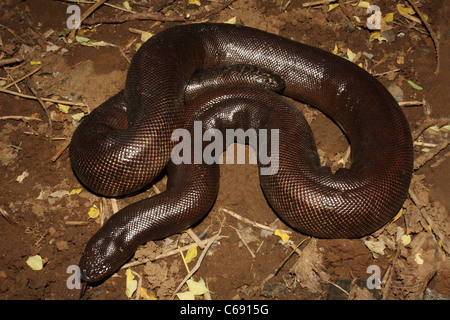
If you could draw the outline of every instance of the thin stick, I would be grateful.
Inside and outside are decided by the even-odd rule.
[[[89,18],[84,21],[84,24],[90,25],[100,23],[122,23],[127,21],[138,20],[144,20],[167,21],[172,21],[176,22],[201,20],[209,16],[217,13],[223,10],[237,0],[231,0],[226,2],[220,7],[210,11],[197,14],[198,15],[192,15],[187,18],[183,16],[165,16],[164,14],[158,13],[145,12],[133,14],[124,15],[110,16],[95,18]]]
[[[1,118],[0,116],[0,120],[14,120],[31,121],[42,121],[42,119],[38,118],[31,117],[25,116],[2,116]]]
[[[414,100],[416,101],[408,101],[398,102],[399,106],[405,107],[412,106],[416,106],[425,105],[425,101],[420,101]]]
[[[43,101],[55,103],[61,103],[61,104],[77,106],[82,107],[87,107],[87,105],[83,103],[79,102],[64,101],[56,99],[43,98],[39,98]],[[1,88],[0,87],[0,92],[17,96],[28,99],[36,100],[40,100],[35,96],[28,95],[20,93],[19,93]]]
[[[88,222],[86,221],[66,221],[65,224],[69,226],[83,226],[88,225]]]
[[[204,249],[205,247],[202,240],[195,234],[191,228],[190,228],[186,230],[187,233],[201,249]]]
[[[251,255],[253,259],[257,257],[255,255],[250,248],[247,243],[242,236],[240,232],[237,228],[232,227],[236,232],[239,238],[243,243],[244,245],[247,249]]]
[[[147,258],[140,261],[136,261],[125,264],[121,269],[125,268],[132,267],[139,265],[144,264],[151,261],[155,261],[161,259],[166,258],[173,255],[179,254],[179,249],[177,248],[178,249],[171,250],[152,258]],[[181,247],[181,251],[186,251],[198,244],[195,243],[191,243],[191,244]],[[205,247],[208,242],[213,238],[208,238],[210,239],[203,240],[202,242]]]
[[[302,6],[303,7],[307,7],[316,6],[320,5],[327,4],[337,1],[338,0],[318,0],[320,1],[315,1],[303,3]]]
[[[436,76],[439,72],[440,66],[440,60],[439,43],[438,39],[435,34],[431,28],[431,27],[421,12],[417,7],[412,0],[407,0],[408,2],[414,10],[419,16],[421,21],[429,33],[431,37],[435,47],[436,53],[436,68],[435,72]]]
[[[129,10],[125,8],[119,7],[115,5],[107,3],[104,3],[105,6],[108,6],[115,9],[131,13],[136,13],[135,11]],[[97,2],[95,1],[91,1],[73,0],[64,0],[62,1],[74,3],[89,4],[94,4]]]
[[[431,151],[420,156],[415,159],[414,164],[414,170],[416,170],[423,166],[423,165],[434,157],[444,149],[450,144],[449,140],[440,143]]]
[[[401,69],[395,69],[393,70],[392,70],[376,74],[373,74],[374,78],[375,77],[386,75],[390,73],[397,72],[401,71]]]
[[[297,249],[307,240],[311,238],[312,237],[308,237],[304,239],[296,246],[295,246],[288,256],[284,259],[275,272],[274,276],[275,275],[276,276],[284,265],[291,257],[294,253],[295,252],[297,252]]]
[[[269,231],[274,232],[277,230],[276,228],[274,228],[255,222],[249,219],[245,218],[234,212],[230,210],[223,208],[218,209],[221,210],[239,220],[258,228]],[[291,234],[293,232],[289,230],[284,230],[278,229],[282,232]]]
[[[48,111],[43,101],[38,95],[36,91],[33,87],[30,80],[28,78],[27,85],[32,93],[33,93],[39,103],[47,116],[50,133],[49,136],[51,142],[53,139],[53,134],[52,121]]]
[[[446,235],[442,233],[439,229],[435,228],[435,224],[431,217],[428,214],[424,208],[425,207],[419,200],[411,188],[409,190],[409,195],[411,199],[419,211],[421,215],[426,221],[421,221],[426,231],[430,231],[430,233],[438,245],[440,247],[448,254],[450,254],[450,244]]]
[[[191,278],[194,273],[199,269],[203,260],[212,244],[218,239],[221,233],[222,228],[223,224],[222,220],[219,231],[212,237],[206,246],[199,258],[196,264],[179,285],[174,292],[174,293],[171,298],[171,299],[175,299],[174,298],[181,288],[186,282],[189,278]]]
[[[55,162],[61,155],[69,146],[70,144],[70,140],[68,140],[56,153],[51,159],[52,162]]]
[[[18,83],[26,78],[27,78],[41,69],[41,67],[39,67],[25,75],[18,79],[2,87],[2,89],[6,89]]]

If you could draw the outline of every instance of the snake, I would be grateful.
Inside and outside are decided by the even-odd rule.
[[[258,147],[263,141],[273,160],[271,166],[277,168],[264,175],[262,169],[269,169],[269,163],[258,160],[260,185],[270,207],[283,221],[300,233],[319,238],[361,238],[378,230],[394,219],[406,199],[413,169],[413,147],[410,129],[406,117],[394,98],[378,79],[356,64],[324,50],[254,28],[238,25],[214,23],[180,25],[165,29],[146,41],[134,55],[130,64],[123,89],[96,108],[82,120],[74,132],[69,147],[69,154],[72,170],[82,185],[97,195],[116,197],[139,192],[162,174],[166,173],[168,178],[166,191],[127,206],[109,218],[88,241],[79,263],[82,281],[89,283],[99,282],[116,272],[134,253],[140,245],[181,232],[200,221],[213,207],[218,193],[220,173],[220,164],[193,161],[173,163],[173,150],[181,143],[172,137],[177,129],[192,133],[198,120],[203,132],[220,132],[225,135],[227,130],[255,130],[259,135],[251,147]],[[334,171],[321,164],[313,134],[307,122],[292,100],[297,100],[318,109],[341,128],[351,146],[351,166]],[[201,146],[205,151],[209,142],[201,141]],[[262,129],[267,135],[266,140],[261,137]],[[188,161],[190,149],[185,149]]]

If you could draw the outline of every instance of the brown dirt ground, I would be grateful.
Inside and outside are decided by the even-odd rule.
[[[419,207],[407,198],[402,216],[372,237],[372,243],[385,243],[384,253],[375,258],[364,242],[368,239],[340,240],[309,239],[300,247],[301,255],[294,254],[275,276],[271,276],[293,249],[281,243],[278,236],[266,234],[224,213],[220,208],[232,210],[251,220],[284,228],[267,204],[260,189],[255,165],[222,165],[221,188],[216,204],[207,217],[192,229],[199,235],[206,230],[209,238],[219,227],[219,221],[226,217],[222,233],[224,237],[214,244],[194,278],[205,280],[213,299],[336,299],[343,298],[428,299],[448,298],[450,294],[448,228],[450,161],[448,146],[437,153],[431,146],[428,152],[421,146],[415,146],[416,159],[431,154],[435,156],[415,169],[412,189],[420,203]],[[37,101],[0,92],[0,116],[35,116],[43,121],[0,120],[1,187],[0,198],[0,299],[77,299],[80,291],[66,287],[68,265],[76,265],[87,241],[100,226],[101,218],[89,219],[87,213],[91,205],[101,206],[103,200],[83,189],[80,194],[58,197],[53,192],[82,188],[71,170],[67,150],[55,161],[50,160],[70,138],[75,127],[71,116],[87,109],[71,107],[68,114],[61,112],[55,104],[46,104],[47,114]],[[401,69],[378,78],[388,87],[394,84],[403,89],[403,101],[426,100],[426,106],[402,107],[414,133],[422,133],[416,141],[444,145],[448,139],[448,130],[421,130],[437,123],[448,125],[450,93],[449,84],[450,30],[448,25],[449,1],[419,0],[420,10],[428,15],[431,27],[439,34],[441,53],[440,74],[435,76],[436,57],[433,42],[423,27],[395,14],[393,28],[395,42],[369,42],[370,31],[355,29],[339,7],[328,13],[328,4],[305,9],[300,5],[307,1],[292,1],[284,11],[279,8],[288,1],[274,0],[237,0],[225,10],[209,17],[210,21],[223,22],[237,16],[237,23],[255,27],[332,51],[337,44],[339,55],[345,55],[348,49],[361,54],[359,61],[375,74]],[[29,47],[22,62],[2,66],[0,76],[8,84],[36,68],[29,61],[41,61],[40,70],[27,79],[42,97],[50,96],[84,102],[93,108],[122,88],[130,58],[135,52],[141,37],[128,29],[133,28],[158,33],[173,22],[134,21],[118,24],[103,24],[84,32],[83,36],[116,45],[96,48],[68,42],[56,33],[65,29],[69,2],[37,0],[30,1],[7,0],[0,3],[0,60],[14,57],[24,43]],[[155,299],[169,299],[187,272],[178,254],[132,268],[142,276],[142,286]],[[336,167],[349,144],[334,124],[314,109],[299,104],[311,125],[325,163]],[[86,299],[125,299],[125,271],[88,290]],[[138,250],[133,260],[155,256],[191,239],[185,235],[174,235],[169,240],[149,243]],[[369,265],[379,266],[383,288],[369,292],[365,287]],[[25,263],[29,257],[38,254],[45,259],[43,270],[34,271]],[[397,1],[372,0],[384,13],[396,12]],[[143,194],[117,200],[119,208],[151,194],[151,188]],[[161,10],[166,15],[178,15],[182,12],[180,0]],[[114,16],[120,11],[103,5],[93,17]],[[190,8],[191,15],[219,5],[203,0],[200,8]],[[250,249],[256,254],[254,259],[237,235],[235,228],[245,235]],[[401,231],[411,235],[412,242],[405,245],[396,239]],[[346,4],[351,13],[365,19],[364,9]],[[290,240],[296,245],[307,237],[293,232]],[[31,94],[26,80],[17,85],[24,94]],[[50,42],[61,47],[53,52],[45,51]],[[422,91],[412,89],[407,80],[422,86]],[[15,180],[25,171],[30,174],[21,182]],[[133,5],[133,10],[142,11],[146,8]],[[156,184],[164,190],[164,178]],[[79,226],[70,225],[74,221],[86,222]],[[110,200],[105,200],[103,207],[110,208]],[[107,1],[121,6],[122,1]],[[350,296],[336,287],[350,291]],[[81,5],[83,13],[89,5]],[[51,132],[47,116],[51,116]]]

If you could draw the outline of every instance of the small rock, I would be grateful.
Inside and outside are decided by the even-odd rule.
[[[393,96],[395,98],[397,102],[399,102],[403,101],[403,91],[400,87],[395,84],[391,84],[390,86],[389,84],[388,90]]]
[[[390,43],[395,41],[396,40],[396,36],[393,30],[391,29],[387,30],[386,29],[383,33],[382,31],[382,36],[387,39],[388,42]]]
[[[66,241],[61,240],[56,242],[56,247],[58,251],[65,251],[69,249],[68,244]]]

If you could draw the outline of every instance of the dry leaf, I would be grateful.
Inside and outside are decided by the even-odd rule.
[[[137,280],[134,279],[135,277],[132,272],[131,269],[127,269],[126,272],[126,288],[125,292],[128,298],[131,298],[134,292],[136,291],[137,287]]]
[[[30,266],[33,270],[38,271],[42,269],[43,267],[43,261],[41,256],[37,255],[36,255],[28,258],[26,262],[28,266]]]
[[[16,181],[20,183],[23,183],[24,179],[28,177],[29,175],[28,171],[24,171],[23,173],[16,178]]]
[[[289,240],[290,236],[288,234],[284,233],[282,233],[278,228],[276,231],[275,229],[274,235],[278,235],[281,239],[283,242],[287,242]]]
[[[209,291],[208,290],[203,279],[199,279],[201,280],[197,282],[192,278],[186,281],[187,286],[188,284],[189,292],[190,292],[194,295],[202,295]]]
[[[185,258],[186,263],[188,263],[192,261],[197,255],[197,245],[196,245],[192,247],[187,251]]]
[[[99,213],[99,210],[95,205],[91,207],[88,213],[89,217],[94,219],[98,217]]]

